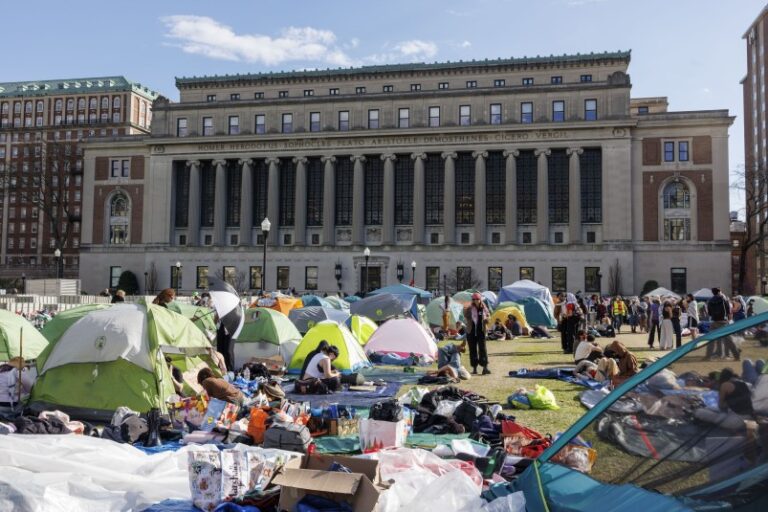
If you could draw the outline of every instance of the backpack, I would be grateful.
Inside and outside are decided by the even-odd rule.
[[[306,454],[311,441],[311,437],[309,429],[305,426],[292,423],[275,423],[264,432],[264,439],[263,448],[274,448],[302,453]]]
[[[294,388],[294,393],[305,394],[329,394],[330,392],[327,385],[320,379],[316,378],[307,378],[307,379],[295,381]]]
[[[262,363],[250,363],[243,366],[245,370],[246,367],[249,370],[251,379],[260,378],[260,377],[270,381],[271,376],[267,366]]]
[[[403,409],[399,402],[395,399],[390,399],[373,404],[370,410],[369,418],[374,420],[392,422],[397,422],[403,419]]]

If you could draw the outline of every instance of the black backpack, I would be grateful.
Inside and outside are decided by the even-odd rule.
[[[403,411],[402,407],[396,399],[391,399],[375,403],[371,408],[369,415],[370,419],[381,421],[397,422],[403,419]]]

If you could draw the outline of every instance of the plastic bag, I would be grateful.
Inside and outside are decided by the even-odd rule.
[[[560,408],[557,404],[555,396],[546,386],[536,385],[534,393],[529,393],[528,396],[532,409],[559,410]]]
[[[442,416],[448,418],[452,418],[454,413],[456,409],[462,401],[441,400],[438,404],[434,412],[435,415]]]
[[[400,405],[408,406],[417,407],[420,403],[424,395],[425,395],[429,392],[428,388],[418,386],[413,388],[412,388],[405,394],[399,398]]]
[[[479,512],[526,512],[526,501],[523,491],[519,491],[514,493],[498,498],[491,502],[486,504]]]
[[[531,408],[531,403],[529,399],[527,390],[522,389],[517,391],[513,394],[508,397],[508,402],[511,407],[519,409],[524,409],[526,410]]]
[[[222,451],[220,455],[221,465],[221,499],[234,498],[241,498],[248,491],[249,481],[249,474],[245,452],[240,450],[228,449]]]
[[[204,511],[211,511],[218,505],[221,500],[221,464],[219,451],[216,449],[208,450],[192,451],[188,452],[188,471],[190,488],[193,505],[198,508]]]

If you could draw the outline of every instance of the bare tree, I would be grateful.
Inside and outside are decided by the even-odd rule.
[[[235,269],[235,271],[225,275],[224,269],[222,268],[216,270],[215,277],[230,284],[239,293],[244,293],[247,289],[247,285],[248,283],[246,273]]]
[[[149,269],[147,279],[147,286],[148,290],[145,290],[145,294],[146,292],[153,293],[157,290],[158,280],[158,275],[156,267],[154,262],[152,262]]]
[[[764,168],[756,168],[749,170],[742,165],[736,170],[731,173],[733,177],[731,187],[741,192],[745,200],[745,207],[738,212],[744,214],[745,226],[744,236],[739,245],[738,276],[738,289],[733,292],[746,293],[753,291],[751,283],[745,283],[748,259],[767,254],[764,242],[768,229],[768,177]]]
[[[472,267],[460,267],[464,270],[455,269],[450,271],[446,276],[448,291],[450,294],[469,289],[480,289],[482,282],[478,275]]]
[[[619,260],[617,258],[614,263],[609,267],[609,283],[608,281],[609,294],[612,296],[616,296],[621,294],[623,284],[622,282],[623,278],[622,274],[622,270],[619,264]]]

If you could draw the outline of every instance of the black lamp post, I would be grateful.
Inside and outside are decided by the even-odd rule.
[[[768,277],[764,275],[761,280],[762,282],[762,295],[766,295],[766,288],[768,284]]]
[[[339,290],[343,289],[342,288],[342,282],[341,284],[342,276],[342,264],[339,262],[335,264],[334,272],[337,283]]]
[[[364,257],[365,261],[365,275],[364,290],[364,294],[367,294],[368,290],[368,264],[371,252],[369,248],[367,247],[366,247],[363,252]]]
[[[181,280],[181,275],[182,265],[180,261],[177,261],[175,265],[176,271],[176,294],[178,297],[180,288]]]
[[[402,283],[402,281],[404,277],[404,264],[401,262],[397,264],[396,269],[396,275],[399,282]]]
[[[411,263],[412,276],[411,281],[412,286],[415,286],[415,272],[417,264],[414,259]]]
[[[448,296],[448,290],[447,275],[445,274],[443,275],[444,283],[444,295],[447,296]]]
[[[602,278],[603,276],[601,272],[599,270],[597,275],[598,279],[598,295],[602,300]]]
[[[61,258],[62,254],[60,249],[56,248],[54,252],[55,264],[55,274],[57,279],[61,279]]]
[[[268,235],[271,227],[271,223],[267,217],[265,217],[261,224],[262,233],[263,239],[263,257],[261,277],[262,279],[262,293],[266,293],[266,268],[267,246]]]
[[[144,274],[144,293],[147,294],[148,292],[148,272],[145,271]]]
[[[22,281],[22,294],[26,294],[26,277],[25,273],[22,273],[21,277]]]

